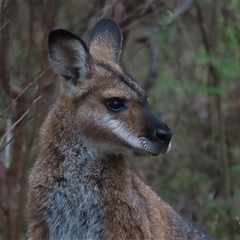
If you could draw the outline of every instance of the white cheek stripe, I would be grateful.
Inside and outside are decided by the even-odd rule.
[[[129,144],[134,147],[141,148],[143,147],[140,139],[136,137],[130,132],[128,131],[124,125],[119,120],[113,119],[108,115],[105,115],[101,120],[100,122],[107,128],[117,136]]]
[[[169,144],[166,152],[170,151],[172,145],[171,141]]]

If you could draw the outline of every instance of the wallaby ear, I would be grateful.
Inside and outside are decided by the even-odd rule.
[[[93,58],[98,59],[106,58],[118,64],[122,49],[122,36],[121,31],[117,23],[114,21],[110,19],[101,19],[93,28],[90,36],[89,43],[89,51]]]
[[[87,75],[88,71],[88,51],[86,46],[84,42],[78,37],[70,32],[65,30],[59,29],[58,30],[54,30],[50,32],[48,41],[48,45],[50,57],[54,70],[60,75],[64,77],[73,84],[76,85],[79,79],[83,78]]]

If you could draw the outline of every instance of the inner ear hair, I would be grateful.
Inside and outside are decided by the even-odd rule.
[[[48,43],[50,59],[53,67],[56,72],[57,73],[62,76],[76,86],[79,79],[83,78],[87,75],[88,71],[88,50],[85,43],[78,37],[72,33],[68,31],[60,29],[52,31],[49,35],[49,39]]]

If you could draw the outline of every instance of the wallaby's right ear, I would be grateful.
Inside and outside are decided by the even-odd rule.
[[[50,32],[48,41],[48,45],[50,57],[54,70],[60,75],[64,77],[73,84],[76,85],[79,79],[83,78],[87,75],[88,71],[88,51],[86,46],[84,42],[78,37],[70,32],[65,30],[59,29],[58,30],[54,30]]]

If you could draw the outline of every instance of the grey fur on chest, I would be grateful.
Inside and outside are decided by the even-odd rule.
[[[60,186],[53,189],[52,190],[47,200],[42,209],[43,215],[48,227],[49,231],[49,239],[52,240],[61,240],[59,239],[75,240],[79,239],[84,240],[93,240],[91,239],[100,240],[105,239],[104,234],[104,220],[98,193],[96,191],[88,189],[88,186],[81,185],[72,189]]]
[[[85,156],[81,155],[81,159],[66,159],[62,165],[58,176],[55,177],[55,186],[48,188],[49,194],[47,200],[41,210],[45,221],[49,230],[49,239],[52,240],[79,240],[77,239],[86,240],[101,240],[105,239],[105,226],[104,219],[100,197],[100,190],[96,180],[99,172],[98,164],[94,164],[89,156]]]

